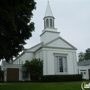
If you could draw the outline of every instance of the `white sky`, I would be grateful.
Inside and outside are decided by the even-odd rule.
[[[86,49],[90,47],[90,40],[89,42],[90,38],[90,0],[49,0],[50,5],[52,10],[52,12],[55,18],[55,29],[56,27],[59,32],[60,32],[60,36],[66,40],[78,49],[77,52],[77,53],[81,52],[85,52]],[[43,18],[45,15],[46,8],[47,4],[47,0],[34,0],[37,2],[36,9],[35,11],[34,9],[34,15],[32,20],[35,24],[35,30],[32,35],[32,37],[28,40],[27,41],[27,45],[26,43],[25,48],[29,48],[34,45],[38,44],[40,42],[40,38],[39,36],[44,28],[44,25]]]

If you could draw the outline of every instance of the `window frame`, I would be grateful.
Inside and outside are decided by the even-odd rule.
[[[67,66],[68,68],[67,61],[67,54],[61,54],[63,53],[59,54],[54,53],[54,58],[55,56],[54,62],[55,65],[56,63],[57,61],[55,63],[56,57],[66,57],[66,66],[67,64],[66,69],[67,69],[65,73],[65,69],[63,72],[61,72],[59,70],[56,69],[58,68],[59,69],[57,66],[56,68],[56,64],[55,66],[55,74],[67,74],[68,73],[68,69]],[[58,73],[57,71],[58,71],[59,71]]]
[[[46,19],[46,27],[49,28],[49,19]]]
[[[50,28],[53,28],[53,21],[54,20],[50,19]]]

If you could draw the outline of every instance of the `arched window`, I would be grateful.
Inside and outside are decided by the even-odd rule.
[[[49,27],[49,21],[50,20],[46,19],[46,27]]]
[[[52,19],[50,19],[50,27],[52,28],[53,27],[52,23]]]

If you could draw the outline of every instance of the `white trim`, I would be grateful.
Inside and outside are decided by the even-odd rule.
[[[58,75],[58,74],[67,74],[68,73],[68,69],[67,66],[66,66],[67,71],[65,72],[64,69],[63,72],[58,72],[56,71],[56,66],[58,66],[58,65],[55,65],[55,64],[59,64],[59,61],[58,61],[58,63],[56,63],[57,60],[56,60],[56,58],[54,58],[54,63],[55,63],[54,66],[55,66],[54,68],[55,68],[54,70],[55,70],[54,72],[55,72],[56,75]],[[59,54],[54,54],[54,57],[58,56],[57,57],[66,57],[66,65],[67,65],[67,54],[61,54],[59,53]],[[58,69],[59,69],[59,66]],[[58,59],[59,60],[59,59]],[[64,65],[63,66],[64,66]]]

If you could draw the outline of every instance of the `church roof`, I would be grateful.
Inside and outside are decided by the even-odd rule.
[[[25,51],[30,51],[34,52],[40,48],[42,47],[43,43],[43,42],[40,43],[32,47]]]
[[[53,16],[50,6],[49,1],[48,2],[46,10],[45,17],[49,16]]]
[[[90,65],[90,60],[85,60],[77,63],[79,67],[80,66],[85,66]]]
[[[77,48],[76,48],[68,42],[61,37],[57,37],[59,38],[54,38],[56,39],[52,40],[49,42],[45,44],[42,42],[26,50],[25,52],[30,51],[28,52],[32,52],[32,53],[37,51],[42,48],[49,48],[62,49],[75,50],[77,50]],[[63,42],[58,43],[53,47],[52,48],[52,44],[56,41],[58,40],[60,40]],[[59,42],[60,41],[58,41],[58,42]],[[62,43],[63,43],[64,44],[62,44]],[[63,45],[63,48],[62,46]],[[58,46],[58,47],[57,48],[57,46]],[[64,46],[65,46],[65,47],[64,48]]]
[[[42,42],[28,49],[27,49],[14,60],[13,63],[15,61],[25,53],[28,52],[34,53],[43,48],[47,48],[58,49],[64,49],[68,50],[66,49],[71,50],[77,50],[75,47],[62,38],[61,37],[57,37],[59,38],[56,38],[53,40],[45,44]],[[55,41],[58,41],[56,40],[61,40],[63,43],[64,41],[63,46],[64,46],[64,43],[66,47],[64,47],[60,46],[63,44],[60,44],[61,42],[59,44],[57,42],[56,44],[53,48],[52,44],[53,45]],[[58,48],[57,46],[58,45]],[[68,46],[69,46],[69,47],[68,48]]]
[[[56,38],[53,40],[45,44],[44,46],[48,46],[52,47],[53,46],[49,44],[53,44],[54,47],[52,48],[56,48],[56,47],[59,48],[63,49],[67,49],[72,50],[70,49],[75,50],[77,50],[77,48],[72,45],[64,39],[61,37],[57,37],[59,38]],[[59,41],[56,43],[57,40],[61,40]],[[61,42],[60,43],[60,41],[61,41]],[[59,47],[57,47],[57,46],[58,46]]]

